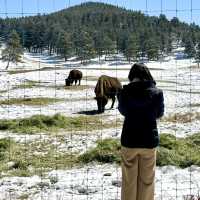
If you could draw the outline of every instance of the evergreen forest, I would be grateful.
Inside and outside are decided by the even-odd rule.
[[[169,55],[174,47],[185,47],[185,53],[190,58],[195,57],[199,58],[200,46],[200,27],[194,23],[190,24],[181,21],[175,17],[170,20],[166,18],[166,16],[162,14],[158,17],[146,15],[138,11],[134,11],[107,4],[101,3],[88,2],[65,9],[51,14],[17,18],[0,18],[0,35],[2,44],[7,42],[14,31],[19,35],[20,41],[20,45],[29,52],[40,53],[47,51],[49,55],[55,54],[61,56],[66,60],[70,57],[75,56],[83,61],[98,56],[119,53],[123,54],[128,60],[137,60],[142,57],[146,57],[150,60],[156,60],[165,55]]]

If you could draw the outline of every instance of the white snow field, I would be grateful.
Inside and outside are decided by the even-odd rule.
[[[25,53],[23,57],[23,62],[16,65],[11,63],[8,71],[4,71],[6,63],[0,62],[0,101],[15,98],[26,98],[47,97],[63,100],[44,106],[14,105],[0,105],[0,119],[10,119],[23,118],[38,114],[53,115],[57,112],[67,116],[82,116],[87,111],[92,111],[97,109],[96,103],[94,99],[94,88],[97,80],[100,75],[104,74],[118,77],[124,85],[128,83],[127,76],[132,63],[116,61],[105,61],[103,56],[101,59],[94,59],[87,64],[82,64],[74,59],[65,62],[57,57],[53,56]],[[28,177],[6,177],[4,172],[1,172],[2,178],[0,180],[0,200],[16,200],[22,198],[32,200],[120,200],[121,175],[120,166],[108,164],[100,165],[94,163],[78,168],[79,167],[66,170],[55,170],[48,173],[43,177],[36,176]],[[163,120],[158,123],[160,132],[173,134],[179,137],[183,137],[199,132],[200,122],[197,116],[200,111],[200,70],[196,65],[193,60],[185,59],[178,60],[175,55],[169,57],[163,62],[157,62],[151,61],[146,63],[157,82],[157,86],[164,90],[165,106],[165,119],[177,115],[177,122],[171,122],[167,120]],[[157,167],[156,172],[156,189],[155,200],[191,200],[191,195],[198,195],[200,192],[200,168],[196,166],[192,166],[189,168],[181,169],[171,166]],[[120,138],[121,127],[111,128],[107,129],[102,126],[102,130],[96,130],[92,131],[88,134],[73,134],[73,130],[64,136],[65,143],[60,143],[54,136],[41,133],[30,135],[0,131],[0,138],[4,138],[8,137],[14,140],[18,143],[31,142],[41,139],[44,139],[58,144],[58,151],[82,153],[96,145],[96,140],[104,138]],[[70,70],[75,68],[79,69],[83,72],[82,89],[68,89],[64,88],[65,80]],[[109,110],[111,103],[110,101],[106,107],[105,113],[99,115],[105,120],[123,120],[117,109],[117,101],[114,109]],[[186,115],[193,114],[190,120],[184,123],[178,120],[182,115]],[[30,87],[25,86],[30,83],[35,83]]]
[[[30,200],[71,200],[69,199],[78,200],[83,200],[87,199],[92,200],[100,200],[104,199],[109,200],[120,200],[121,174],[119,166],[111,165],[91,165],[80,168],[76,168],[71,170],[56,170],[46,174],[45,179],[38,176],[26,177],[14,177],[10,178],[6,177],[0,180],[0,191],[1,193],[0,200],[9,199],[18,199],[25,194],[28,194]],[[192,166],[183,170],[177,168],[173,166],[166,166],[161,168],[157,167],[156,171],[155,188],[155,200],[170,200],[174,199],[179,200],[183,200],[192,199],[192,194],[199,194],[200,181],[200,168],[196,166]],[[198,200],[194,195],[193,200]]]

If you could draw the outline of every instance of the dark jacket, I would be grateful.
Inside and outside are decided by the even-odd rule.
[[[163,94],[162,90],[156,88],[155,83],[151,81],[139,81],[137,82],[132,82],[129,84],[124,86],[122,90],[118,95],[119,106],[118,108],[121,114],[125,116],[122,132],[121,139],[121,144],[126,147],[133,148],[153,148],[159,145],[159,139],[156,120],[157,119],[163,116],[164,112],[164,101]]]

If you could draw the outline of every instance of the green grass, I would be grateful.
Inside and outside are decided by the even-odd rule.
[[[64,99],[51,98],[47,98],[44,97],[40,98],[13,98],[4,100],[0,100],[0,105],[22,105],[39,106],[43,106],[54,103],[61,101],[64,101]]]
[[[157,166],[173,165],[179,167],[184,168],[192,165],[196,165],[200,166],[200,134],[196,134],[185,138],[176,138],[175,136],[168,134],[161,134],[160,139],[160,145],[157,150]],[[121,158],[120,157],[120,145],[119,140],[115,139],[105,139],[107,140],[97,141],[97,145],[95,148],[88,151],[80,156],[79,155],[79,160],[84,163],[94,162],[107,163],[120,163]]]
[[[0,160],[3,160],[4,159],[6,155],[5,156],[5,152],[9,150],[10,144],[10,140],[8,139],[0,139]]]
[[[160,148],[158,149],[157,162],[159,166],[170,165],[174,165],[183,168],[193,165],[197,165],[200,166],[200,156],[199,158],[200,152],[200,134],[195,134],[191,136],[189,136],[185,138],[176,138],[175,136],[167,134],[163,134],[162,136],[161,134],[160,144]]]
[[[56,145],[50,140],[37,140],[33,142],[28,142],[25,144],[17,143],[9,139],[0,139],[0,174],[4,173],[5,176],[31,176],[35,174],[43,176],[45,173],[54,169],[69,169],[75,166],[81,166],[88,163],[92,162],[103,163],[115,163],[120,164],[121,160],[120,152],[120,148],[121,148],[119,139],[107,138],[109,139],[99,140],[98,139],[96,148],[91,149],[80,155],[74,154],[71,152],[59,152]],[[191,136],[184,138],[176,138],[175,136],[168,134],[161,134],[160,139],[160,146],[157,150],[157,166],[173,165],[178,167],[183,168],[193,165],[197,165],[200,166],[200,134],[195,134]],[[12,161],[13,165],[7,165]],[[51,180],[54,182],[55,180]]]
[[[111,163],[115,162],[116,163],[120,163],[120,143],[118,140],[114,139],[104,139],[106,140],[101,140],[97,141],[97,147],[88,151],[80,156],[79,155],[79,160],[84,163],[88,163],[94,161],[102,163]]]
[[[11,140],[5,139],[0,139],[0,149],[1,153],[0,160],[0,172],[6,173],[6,176],[31,176],[35,174],[41,175],[46,172],[55,169],[65,169],[73,167],[77,163],[77,155],[70,153],[58,153],[56,145],[51,144],[47,141],[37,141],[33,143],[19,144]],[[10,166],[8,165],[9,161],[10,162],[14,163]],[[32,170],[29,169],[32,168]]]
[[[5,131],[10,131],[18,133],[32,134],[36,133],[45,132],[55,132],[60,130],[69,131],[82,131],[86,130],[88,131],[101,129],[102,127],[107,128],[116,127],[116,125],[120,125],[120,123],[116,123],[115,121],[104,122],[100,116],[87,116],[71,117],[67,117],[60,114],[56,114],[52,116],[40,115],[35,115],[28,118],[18,119],[4,120],[0,120],[0,130]]]

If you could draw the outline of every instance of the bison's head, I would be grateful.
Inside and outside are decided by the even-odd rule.
[[[106,103],[107,105],[108,99],[107,97],[95,97],[96,101],[97,99],[98,112],[100,113],[104,112],[105,108]]]
[[[65,84],[66,86],[70,86],[71,84],[71,83],[70,79],[65,79]]]

